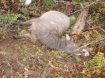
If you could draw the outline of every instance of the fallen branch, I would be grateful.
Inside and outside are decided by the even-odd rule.
[[[91,42],[86,44],[86,45],[81,46],[80,48],[76,49],[76,51],[79,51],[84,48],[91,44],[94,44],[105,40],[105,38],[102,39],[94,41]]]
[[[88,29],[91,30],[99,30],[97,31],[101,32],[105,34],[105,28],[104,30],[103,26],[96,26]]]
[[[83,29],[84,29],[85,23],[86,18],[88,14],[88,8],[86,9],[84,9],[80,14],[78,17],[76,22],[73,28],[71,33],[72,35],[77,34],[77,35],[81,34]]]

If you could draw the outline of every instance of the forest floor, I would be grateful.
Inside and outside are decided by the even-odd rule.
[[[75,59],[69,55],[67,55],[62,52],[54,50],[50,50],[45,47],[44,45],[40,45],[40,43],[35,44],[33,43],[28,39],[22,39],[16,40],[18,39],[13,39],[13,35],[11,33],[9,36],[4,39],[0,39],[0,52],[4,54],[0,55],[0,78],[12,78],[10,77],[17,78],[49,78],[71,78],[73,77],[78,78],[81,70],[78,62],[78,66]]]
[[[85,57],[73,56],[64,52],[55,50],[52,50],[45,47],[45,45],[42,45],[39,43],[38,42],[34,43],[29,39],[14,39],[13,36],[14,35],[18,33],[18,29],[20,30],[22,28],[18,28],[18,25],[13,25],[10,23],[6,30],[9,30],[9,32],[6,32],[6,37],[2,38],[1,34],[2,33],[3,33],[2,35],[5,36],[5,30],[4,28],[4,32],[0,32],[0,78],[105,78],[105,66],[103,66],[100,63],[94,64],[92,60],[92,63],[90,63],[90,67],[87,67],[87,70],[84,65],[85,65],[86,61],[88,61],[93,58],[93,56],[99,52],[105,53],[105,43],[92,44],[92,45],[88,47],[92,47],[93,51],[94,51],[92,56],[91,54],[89,57]],[[22,8],[24,12],[22,14],[19,9],[21,9],[21,5],[19,8],[18,2],[16,7],[16,4],[11,4],[15,7],[12,7],[12,11],[10,8],[10,10],[3,8],[1,9],[0,7],[0,16],[2,16],[4,14],[10,12],[10,14],[15,14],[12,16],[14,16],[20,12],[20,14],[23,15],[29,19],[31,16],[28,17],[29,13],[31,13],[37,16],[38,16],[47,11],[53,9],[57,9],[56,6],[58,6],[59,11],[60,10],[64,9],[66,10],[63,12],[66,14],[71,13],[68,11],[75,9],[78,5],[78,3],[75,7],[75,5],[69,6],[65,9],[65,8],[66,7],[62,4],[59,5],[57,4],[50,6],[49,5],[45,6],[45,4],[39,2],[42,0],[35,0],[38,2],[35,6],[35,4],[32,4],[31,9],[35,8],[34,9],[37,11],[34,12],[28,8],[30,11],[26,10],[26,7]],[[89,29],[87,26],[88,30],[86,32],[84,31],[82,35],[77,40],[77,42],[83,45],[86,43],[104,38],[105,38],[105,30],[104,33],[102,32],[105,28],[95,24],[94,23],[93,28]],[[9,24],[7,22],[7,20],[1,20],[0,21],[4,21],[2,27],[0,22],[0,26],[1,29]],[[24,20],[24,21],[27,19],[20,19],[22,20],[17,20],[14,22],[20,22]],[[96,18],[96,22],[99,13],[97,13],[97,16],[92,18]],[[99,66],[94,67],[96,66],[94,65],[100,65],[100,67],[99,69]],[[24,29],[28,27],[26,27],[22,27],[23,30]],[[100,55],[98,59],[102,59],[100,56],[102,55]],[[104,64],[103,60],[99,60],[103,62],[101,63]],[[102,73],[101,71],[100,68],[103,69]],[[101,73],[98,74],[97,75],[97,71]],[[38,12],[39,14],[34,14]],[[105,24],[103,20],[103,25]],[[51,8],[48,8],[49,6]],[[92,26],[91,24],[90,28]],[[100,29],[97,28],[99,27]],[[103,54],[102,56],[104,57]],[[46,8],[44,7],[48,7]],[[38,9],[38,11],[36,10]],[[10,20],[12,20],[11,18]],[[12,23],[14,23],[13,21]],[[7,24],[5,24],[6,22]],[[95,28],[96,26],[96,30]],[[105,59],[104,60],[105,62]],[[1,19],[1,17],[0,18]],[[102,66],[102,68],[101,67]]]

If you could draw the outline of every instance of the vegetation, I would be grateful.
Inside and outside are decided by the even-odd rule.
[[[67,2],[54,2],[54,0],[33,0],[31,4],[28,6],[26,6],[22,3],[20,3],[16,0],[1,0],[0,7],[0,57],[0,78],[5,78],[9,77],[18,78],[105,78],[105,74],[104,76],[105,70],[105,40],[104,42],[105,34],[105,21],[104,23],[105,15],[105,3],[101,1],[93,5],[89,6],[89,12],[86,24],[84,29],[81,35],[79,35],[75,41],[81,45],[84,45],[89,44],[87,47],[90,52],[90,56],[88,57],[79,57],[70,55],[60,51],[51,50],[47,49],[44,45],[42,45],[39,43],[34,44],[31,40],[28,39],[16,40],[11,37],[15,34],[23,34],[27,33],[27,27],[20,27],[19,25],[15,25],[12,23],[16,23],[24,21],[34,17],[34,18],[39,16],[43,13],[50,10],[57,10],[62,12],[68,15],[71,13],[74,13],[70,18],[71,22],[71,26],[69,30],[65,33],[70,34],[72,28],[75,23],[78,16],[80,12],[75,13],[74,12],[81,9],[81,4],[84,6],[88,5],[91,3],[97,1],[95,0],[72,0],[72,2],[71,3]],[[96,43],[90,44],[93,41],[97,41]],[[63,38],[65,35],[61,37]],[[69,0],[64,0],[67,1]]]
[[[92,58],[92,59],[84,63],[84,67],[85,66],[83,71],[84,77],[89,77],[93,78],[97,77],[98,74],[99,75],[102,71],[105,66],[105,58],[103,53],[99,52]],[[96,74],[97,75],[95,75],[95,74]]]

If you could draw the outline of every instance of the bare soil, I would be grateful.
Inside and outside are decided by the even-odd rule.
[[[4,39],[0,39],[0,78],[79,78],[80,76],[80,74],[79,74],[81,70],[78,63],[76,62],[75,58],[74,58],[69,55],[65,55],[64,57],[64,53],[59,51],[54,50],[50,50],[45,47],[46,46],[39,44],[41,43],[35,43],[35,44],[30,41],[30,39],[13,39],[12,35],[10,34],[9,36]]]

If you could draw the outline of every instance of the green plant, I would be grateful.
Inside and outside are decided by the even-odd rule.
[[[3,27],[4,28],[0,28],[0,36],[1,38],[5,38],[7,35],[7,28]]]
[[[27,30],[24,29],[20,31],[19,34],[19,35],[23,35],[28,33]]]
[[[56,73],[58,74],[55,74],[56,78],[63,78],[60,74]]]
[[[99,52],[93,57],[93,59],[88,61],[84,64],[83,77],[84,78],[88,77],[91,78],[96,78],[102,71],[105,66],[105,58],[103,53]],[[96,77],[93,77],[94,76]]]
[[[29,16],[29,8],[25,7],[24,6],[21,10],[23,14],[23,17],[26,18]]]
[[[20,18],[20,14],[14,14],[6,13],[4,14],[0,14],[0,37],[5,38],[7,36],[8,28],[10,25],[11,24],[16,21],[19,16]]]
[[[17,20],[18,17],[20,17],[20,14],[14,14],[6,13],[2,15],[0,15],[0,22],[4,22],[0,25],[3,25],[4,23],[4,25],[13,23],[13,22]]]
[[[54,0],[42,0],[43,3],[46,4],[50,5],[54,4]]]

